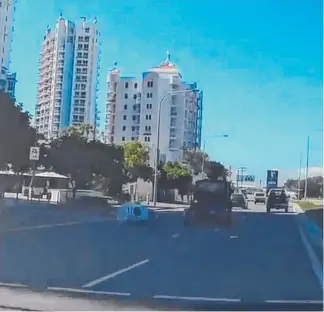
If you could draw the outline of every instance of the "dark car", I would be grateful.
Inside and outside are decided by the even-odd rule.
[[[268,195],[266,203],[266,208],[267,212],[271,212],[271,209],[284,209],[286,213],[287,211],[288,213],[289,205],[289,199],[286,193],[283,189],[270,189],[268,193]]]
[[[248,203],[246,197],[241,193],[234,193],[231,195],[232,207],[239,207],[245,209],[249,208],[248,207]]]
[[[232,204],[230,198],[231,194],[231,190],[228,182],[224,181],[217,181],[201,180],[196,183],[194,191],[194,198],[189,208],[185,210],[184,217],[184,223],[186,226],[196,224],[206,224],[231,226],[232,222]]]

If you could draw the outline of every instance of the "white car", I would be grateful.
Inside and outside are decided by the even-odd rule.
[[[264,203],[265,205],[266,201],[266,193],[264,192],[255,192],[254,195],[254,202],[255,204],[260,203]]]

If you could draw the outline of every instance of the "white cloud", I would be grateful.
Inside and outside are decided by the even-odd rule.
[[[299,169],[295,169],[297,170],[288,171],[282,170],[284,171],[279,171],[279,179],[281,183],[283,183],[289,179],[298,179],[299,175]],[[322,167],[309,167],[308,170],[308,177],[323,176],[324,168]],[[306,174],[306,168],[302,168],[301,171],[301,179],[304,179]]]

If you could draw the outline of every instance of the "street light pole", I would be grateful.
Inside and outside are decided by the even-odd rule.
[[[153,206],[156,207],[157,197],[157,192],[158,174],[159,154],[160,133],[160,126],[161,112],[161,108],[162,104],[166,97],[170,95],[181,94],[189,92],[190,92],[194,91],[190,89],[186,89],[184,90],[172,91],[165,93],[159,101],[157,117],[157,139],[155,152],[154,171],[153,193]]]
[[[205,172],[204,171],[205,160],[205,156],[206,144],[209,139],[219,138],[223,137],[226,138],[229,136],[226,134],[222,135],[218,135],[212,136],[208,138],[206,138],[203,142],[203,153],[201,173]]]
[[[300,188],[301,178],[302,162],[302,154],[301,152],[300,158],[299,171],[298,184],[297,197],[299,201],[300,198]]]
[[[304,198],[305,202],[307,198],[307,194],[308,180],[307,182],[308,178],[308,174],[309,162],[309,158],[310,142],[310,136],[308,136],[307,139],[307,145],[306,162],[306,166],[305,181],[305,185]]]

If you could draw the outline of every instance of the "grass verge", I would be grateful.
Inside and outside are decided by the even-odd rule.
[[[318,225],[322,230],[323,228],[323,205],[316,204],[312,202],[302,201],[297,201],[298,205],[304,210],[306,215]]]
[[[302,209],[306,210],[310,209],[314,209],[323,208],[323,205],[321,204],[316,204],[312,202],[306,201],[297,201],[297,203]]]

